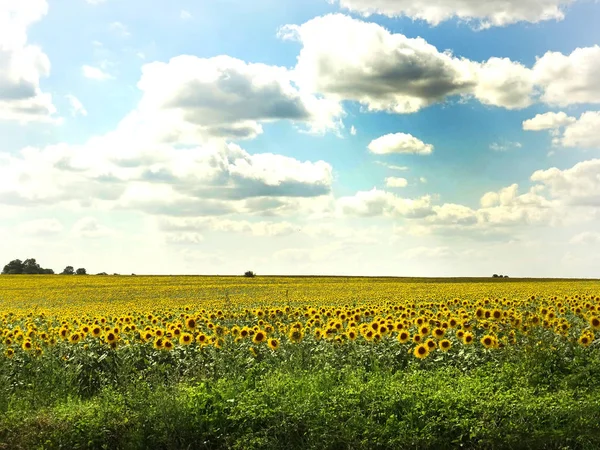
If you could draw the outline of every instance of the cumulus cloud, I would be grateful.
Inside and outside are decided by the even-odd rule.
[[[138,109],[138,119],[165,130],[166,139],[180,139],[197,140],[200,135],[238,139],[251,138],[263,132],[260,123],[282,120],[288,120],[308,127],[308,131],[318,133],[330,130],[337,130],[341,127],[340,118],[344,112],[338,102],[317,97],[299,90],[292,84],[290,71],[283,67],[249,63],[227,56],[205,58],[183,55],[173,58],[168,63],[156,62],[144,65],[142,69],[142,77],[138,84],[144,95]]]
[[[372,111],[385,111],[397,113],[413,113],[423,108],[453,95],[473,96],[485,104],[513,109],[526,107],[531,104],[534,87],[534,79],[531,69],[505,58],[491,58],[483,63],[456,57],[447,51],[442,52],[421,38],[410,38],[398,33],[392,33],[378,24],[365,22],[340,14],[335,14],[315,18],[301,25],[286,25],[280,29],[279,34],[283,39],[297,39],[303,44],[294,73],[299,84],[309,91],[322,93],[332,98],[358,101]]]
[[[309,162],[274,154],[250,154],[237,145],[217,142],[201,147],[177,149],[164,144],[152,146],[143,141],[136,143],[117,133],[90,140],[85,146],[57,145],[41,149],[26,148],[18,155],[1,155],[0,160],[0,203],[18,205],[52,204],[74,202],[79,206],[103,205],[114,208],[138,209],[153,214],[188,215],[210,215],[227,214],[237,211],[275,214],[291,208],[303,208],[302,200],[330,196],[333,170],[325,161]]]
[[[536,131],[549,129],[553,137],[553,144],[565,147],[575,147],[600,149],[600,136],[597,131],[600,126],[600,111],[588,111],[582,113],[578,119],[574,117],[567,116],[565,112],[538,114],[533,118],[523,122],[523,129]]]
[[[469,67],[448,53],[440,53],[436,48],[420,38],[411,39],[401,34],[394,34],[377,24],[360,21],[340,14],[314,18],[301,25],[287,25],[281,28],[279,33],[280,37],[300,40],[303,46],[294,72],[298,83],[310,92],[319,92],[338,99],[355,100],[367,106],[369,110],[402,113],[410,113],[436,102],[443,100],[446,96],[468,91],[475,85]]]
[[[596,45],[592,47],[574,49],[568,56],[558,52],[548,52],[537,60],[533,68],[534,81],[543,91],[540,99],[547,104],[562,106],[585,103],[600,103],[600,78],[598,74],[600,70],[600,46]]]
[[[563,134],[559,141],[560,144],[566,147],[576,147],[600,149],[600,134],[598,131],[600,128],[600,111],[589,111],[581,114],[578,120],[566,126]]]
[[[394,17],[406,16],[414,19],[423,20],[434,26],[444,21],[455,19],[472,22],[479,28],[486,28],[494,26],[504,26],[523,21],[535,23],[548,20],[563,20],[565,7],[575,0],[488,0],[484,1],[468,0],[337,0],[341,7],[368,16],[372,14],[379,14]]]
[[[279,30],[279,36],[284,39],[296,39],[303,45],[294,70],[296,82],[309,92],[322,94],[331,99],[357,101],[371,111],[385,111],[395,113],[412,113],[453,96],[473,98],[486,105],[511,109],[521,109],[539,101],[547,104],[563,106],[584,103],[600,103],[600,78],[596,75],[600,70],[600,46],[578,48],[567,55],[556,52],[548,52],[537,59],[532,68],[506,58],[491,57],[486,61],[474,61],[458,57],[447,51],[442,52],[421,38],[409,38],[399,33],[393,33],[378,24],[365,22],[342,14],[332,14],[311,19],[300,25],[286,25]],[[476,2],[486,6],[494,2]]]
[[[427,155],[432,153],[434,148],[432,144],[426,144],[419,139],[409,134],[401,133],[395,133],[393,134],[387,134],[374,140],[369,143],[368,148],[371,153],[378,154],[403,153],[407,153]]]
[[[531,119],[526,120],[522,122],[523,130],[536,131],[551,129],[551,130],[569,125],[575,122],[576,118],[568,116],[566,113],[562,112],[554,113],[556,112],[549,112],[542,114],[538,114]]]
[[[40,20],[48,12],[48,5],[45,0],[33,0],[25,2],[18,0],[7,0],[0,3],[0,120],[7,120],[23,122],[38,121],[53,121],[51,115],[57,111],[52,103],[51,95],[41,91],[40,84],[40,79],[50,74],[50,60],[40,47],[27,43],[27,30],[30,25]]]
[[[405,187],[408,185],[408,181],[404,178],[396,177],[387,177],[385,180],[386,187],[396,188],[400,188]]]
[[[531,180],[542,184],[547,187],[551,196],[566,205],[585,206],[589,206],[596,207],[600,206],[600,159],[592,159],[575,164],[573,167],[562,170],[555,167],[545,170],[539,170],[534,172],[531,177]]]
[[[416,199],[401,198],[392,193],[374,188],[369,191],[359,191],[352,196],[341,197],[337,201],[337,207],[339,212],[344,215],[362,217],[385,216],[401,216],[411,218],[417,218],[426,216],[432,214],[431,201],[431,196],[426,196]]]
[[[499,58],[493,57],[483,63],[470,62],[476,82],[472,92],[474,96],[483,104],[502,107],[509,109],[520,109],[531,105],[533,102],[532,96],[534,88],[534,80],[531,70],[522,65],[507,58]]]

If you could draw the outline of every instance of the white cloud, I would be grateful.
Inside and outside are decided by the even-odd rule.
[[[578,120],[566,126],[563,134],[559,141],[560,144],[566,147],[576,147],[600,149],[600,134],[598,130],[600,130],[600,111],[589,111],[582,113]]]
[[[564,16],[564,8],[575,0],[488,0],[484,1],[470,0],[337,0],[342,7],[365,15],[380,14],[392,17],[406,16],[415,19],[423,20],[434,26],[441,22],[456,18],[460,20],[472,22],[479,28],[487,28],[493,26],[504,26],[523,21],[535,23],[548,20],[562,20]]]
[[[29,221],[21,225],[20,232],[26,235],[31,236],[45,236],[57,234],[63,231],[63,225],[56,219],[36,219],[38,220]]]
[[[180,18],[183,20],[189,20],[193,18],[192,14],[186,10],[181,10],[180,14]]]
[[[540,86],[543,91],[540,99],[548,104],[562,106],[585,103],[600,103],[600,78],[598,74],[600,70],[600,46],[596,45],[592,47],[575,49],[571,54],[567,55],[557,52],[548,52],[537,60],[533,68],[535,83]]]
[[[72,231],[76,236],[84,238],[100,238],[110,236],[115,232],[113,230],[99,223],[96,218],[90,217],[84,217],[76,222],[73,226]]]
[[[531,119],[526,120],[522,122],[523,130],[536,131],[550,129],[554,129],[566,126],[576,121],[576,118],[568,116],[566,113],[562,112],[554,113],[556,112],[548,112],[543,114],[538,114]]]
[[[533,118],[523,122],[523,129],[536,131],[548,129],[553,137],[553,144],[565,147],[575,147],[600,149],[600,135],[597,131],[600,126],[600,111],[587,111],[582,113],[578,119],[574,117],[567,116],[564,112],[555,113],[551,112],[537,115]]]
[[[431,201],[431,196],[426,196],[416,199],[401,198],[392,193],[374,188],[369,191],[359,191],[352,196],[341,197],[337,201],[337,207],[339,212],[343,215],[363,217],[384,216],[402,216],[410,218],[417,218],[426,216],[432,214]]]
[[[51,116],[57,111],[52,103],[51,95],[41,91],[40,84],[40,79],[50,74],[50,60],[40,47],[27,43],[27,31],[28,27],[42,18],[48,12],[48,5],[45,0],[31,0],[26,2],[18,0],[5,0],[0,5],[0,120],[7,120],[23,122],[38,121],[55,121]]]
[[[84,107],[80,100],[78,98],[71,94],[67,94],[65,97],[69,102],[71,109],[71,113],[74,117],[79,115],[83,116],[87,116],[87,111]]]
[[[405,178],[395,177],[387,177],[385,180],[386,187],[388,187],[395,188],[393,187],[400,188],[405,187],[409,184]]]
[[[493,151],[506,151],[512,148],[521,148],[522,144],[518,142],[514,142],[506,141],[504,142],[498,143],[500,142],[494,142],[490,144],[489,148]]]
[[[539,170],[534,172],[531,177],[532,181],[541,183],[547,187],[551,196],[564,204],[569,205],[600,207],[600,159],[591,159],[593,160],[582,161],[567,169],[561,170],[555,167],[545,170]]]
[[[350,134],[354,136],[357,134],[357,130],[353,124],[350,129]]]
[[[430,215],[425,219],[430,223],[452,225],[471,225],[477,223],[476,211],[466,206],[458,204],[447,203],[442,205],[433,207],[434,215]]]
[[[279,120],[287,120],[307,126],[310,132],[320,133],[330,130],[337,131],[341,126],[340,118],[344,112],[338,102],[319,98],[298,90],[291,82],[291,75],[286,68],[245,62],[228,56],[219,56],[207,59],[184,55],[173,58],[168,63],[156,62],[144,65],[138,86],[144,93],[134,120],[143,120],[147,128],[161,128],[167,140],[186,140],[197,144],[199,137],[226,137],[236,139],[252,138],[262,132],[261,123]]]
[[[112,22],[109,26],[110,31],[121,37],[127,37],[131,36],[131,34],[128,29],[127,26],[120,22],[116,21]]]
[[[82,72],[85,77],[88,78],[100,81],[108,80],[113,78],[112,76],[104,71],[100,68],[87,65],[82,65]]]
[[[301,25],[286,25],[280,29],[279,34],[282,38],[300,40],[303,46],[295,70],[296,79],[302,87],[312,92],[320,92],[334,98],[358,101],[373,111],[387,111],[399,113],[411,113],[431,104],[443,100],[446,96],[469,91],[475,84],[470,67],[447,53],[440,53],[436,48],[420,38],[411,39],[401,34],[393,34],[377,24],[360,21],[340,14],[314,18]]]
[[[368,148],[371,153],[378,154],[403,153],[407,153],[427,155],[432,153],[434,148],[432,144],[427,144],[415,137],[409,134],[401,133],[396,133],[394,134],[387,134],[374,140],[369,143]]]
[[[499,58],[493,57],[482,64],[471,62],[473,68],[474,76],[477,82],[473,89],[473,95],[483,104],[503,107],[509,109],[518,109],[526,107],[532,104],[533,100],[531,97],[534,91],[534,82],[531,70],[522,65],[507,58]]]
[[[378,24],[365,22],[340,14],[315,18],[301,25],[286,25],[280,29],[279,36],[285,39],[297,39],[303,44],[295,70],[296,79],[301,86],[311,92],[318,92],[339,100],[354,100],[366,106],[369,111],[385,111],[397,113],[412,113],[454,95],[472,96],[485,104],[513,109],[526,107],[531,104],[534,91],[534,78],[531,70],[506,58],[493,58],[481,63],[453,56],[449,51],[441,52],[421,38],[412,39],[398,33],[392,33]]]
[[[587,111],[582,113],[578,119],[574,117],[567,116],[565,112],[538,114],[533,118],[523,122],[523,129],[536,131],[548,129],[553,137],[552,144],[567,147],[574,147],[600,149],[600,135],[597,131],[600,126],[600,111]]]
[[[420,177],[419,180],[421,183],[427,183],[427,179],[424,177]]]
[[[0,203],[18,205],[58,204],[67,202],[84,207],[96,207],[140,210],[152,214],[192,216],[228,214],[235,212],[277,214],[303,211],[307,214],[327,209],[333,176],[331,166],[324,161],[310,162],[274,154],[249,154],[237,145],[217,142],[201,147],[177,149],[167,145],[153,143],[126,131],[92,139],[82,147],[62,144],[39,149],[27,148],[18,155],[0,154]]]

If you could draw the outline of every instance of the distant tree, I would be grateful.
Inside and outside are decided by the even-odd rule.
[[[96,275],[100,276],[104,276],[109,275],[105,272],[101,272]]]
[[[252,271],[246,271],[244,274],[245,277],[254,277],[257,275]]]
[[[493,278],[498,278],[499,277],[498,274],[493,274]]]
[[[3,268],[2,274],[26,274],[30,275],[37,274],[52,274],[54,273],[52,269],[44,269],[37,263],[35,258],[30,258],[23,261],[17,259],[10,262]]]
[[[21,260],[17,259],[10,262],[6,265],[4,267],[2,274],[22,274],[23,272],[23,263]]]
[[[78,268],[75,273],[77,275],[87,275],[87,272],[85,268]]]
[[[23,263],[23,274],[38,274],[42,273],[42,269],[38,263],[37,263],[35,258],[29,258],[31,259],[26,259]]]
[[[63,275],[73,275],[75,272],[73,266],[68,266],[60,273]]]

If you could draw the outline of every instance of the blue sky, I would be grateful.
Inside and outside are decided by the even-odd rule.
[[[598,277],[600,170],[599,150],[600,102],[600,4],[584,0],[473,1],[469,0],[357,0],[257,1],[219,0],[152,2],[123,0],[7,0],[0,10],[0,55],[0,256],[6,259],[37,257],[41,264],[59,270],[66,265],[85,266],[90,272],[183,273],[237,274],[249,269],[265,274],[349,274],[366,275],[485,276],[495,272],[521,276]]]

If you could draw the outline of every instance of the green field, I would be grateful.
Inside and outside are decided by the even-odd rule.
[[[581,449],[600,448],[600,349],[599,340],[600,282],[594,280],[426,279],[307,277],[216,277],[50,276],[0,276],[0,449],[64,448],[157,449],[443,449],[448,448]],[[426,353],[419,355],[417,349],[430,343]]]

